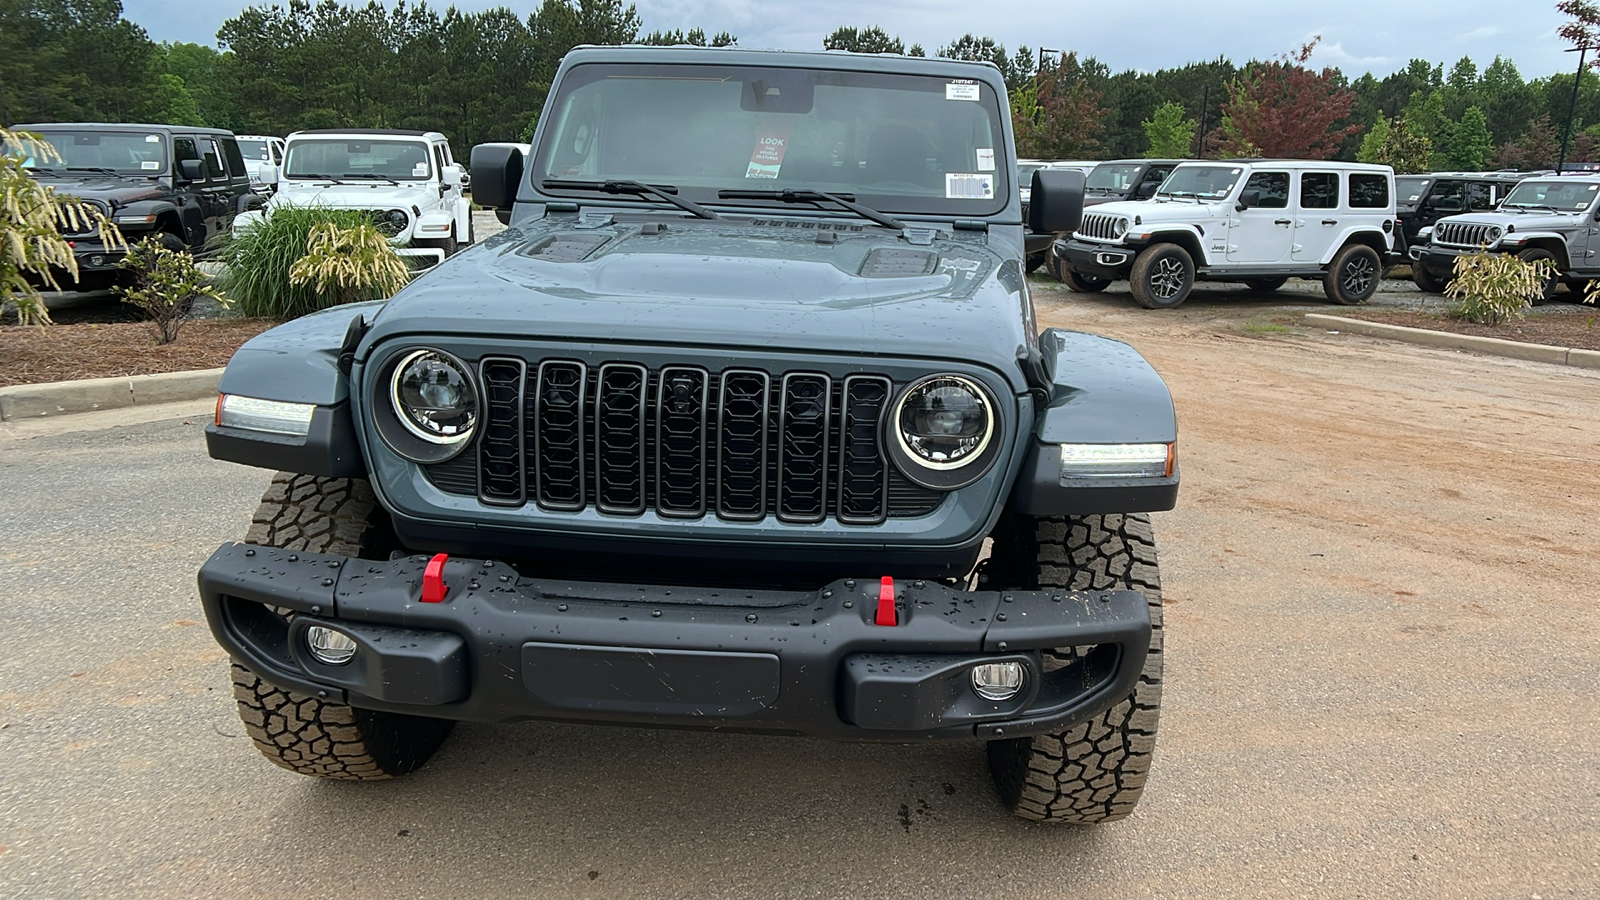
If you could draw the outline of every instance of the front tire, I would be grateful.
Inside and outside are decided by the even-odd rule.
[[[1182,246],[1169,243],[1162,243],[1145,249],[1136,258],[1130,274],[1130,286],[1134,299],[1143,307],[1149,309],[1168,309],[1176,307],[1185,301],[1192,290],[1195,279],[1195,267],[1192,257]]]
[[[1025,272],[1031,274],[1046,264],[1048,255],[1050,254],[1050,250],[1045,250],[1027,254],[1026,259]]]
[[[454,721],[361,709],[301,694],[269,684],[248,667],[236,662],[232,667],[233,691],[241,720],[258,750],[272,763],[299,774],[341,780],[372,781],[404,776],[427,762],[452,730]],[[246,543],[369,559],[386,559],[395,542],[385,514],[366,480],[326,478],[280,472],[274,477],[245,536]]]
[[[442,250],[446,260],[452,257],[458,250],[458,244],[456,235],[453,226],[451,232],[447,238],[432,240],[414,240],[415,245],[420,247],[438,249]]]
[[[1412,280],[1421,291],[1431,294],[1443,294],[1449,286],[1449,280],[1440,278],[1434,275],[1424,266],[1419,262],[1414,262],[1412,266]]]
[[[1109,279],[1078,273],[1065,264],[1061,264],[1060,269],[1063,281],[1075,291],[1086,293],[1097,293],[1105,290],[1113,282]]]
[[[1365,245],[1353,244],[1341,250],[1335,257],[1324,278],[1324,290],[1328,299],[1343,305],[1356,305],[1366,302],[1376,291],[1381,277],[1382,261],[1377,251]]]
[[[1551,301],[1560,284],[1559,273],[1553,271],[1544,283],[1541,293],[1532,299],[1532,305],[1542,305]],[[1549,251],[1536,248],[1530,248],[1517,253],[1517,259],[1531,263],[1543,260],[1557,261],[1555,255]]]
[[[1004,806],[1018,816],[1038,821],[1067,824],[1095,824],[1119,820],[1130,814],[1140,799],[1153,759],[1162,689],[1163,626],[1160,580],[1152,529],[1147,514],[1104,514],[1062,517],[1016,517],[996,539],[988,571],[999,586],[1021,589],[1058,588],[1077,590],[1133,589],[1144,592],[1153,626],[1147,658],[1135,689],[1106,711],[1066,730],[1029,737],[989,742],[987,750],[991,773]],[[1066,666],[1075,657],[1073,647],[1044,652],[1046,671]]]

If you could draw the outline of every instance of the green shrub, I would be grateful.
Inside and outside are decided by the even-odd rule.
[[[1492,325],[1520,318],[1533,300],[1541,296],[1548,281],[1556,275],[1555,262],[1549,259],[1525,261],[1511,255],[1480,252],[1464,254],[1455,259],[1451,281],[1446,290],[1446,295],[1460,301],[1462,316],[1470,321]]]
[[[323,224],[339,229],[371,228],[371,221],[365,211],[287,206],[278,208],[227,244],[221,254],[226,267],[221,280],[221,289],[233,299],[242,315],[286,319],[343,303],[384,298],[393,293],[388,282],[369,281],[366,287],[352,291],[339,284],[313,278],[296,283],[290,275],[297,261],[309,254],[312,231]]]
[[[177,339],[180,326],[197,299],[210,298],[227,307],[230,301],[205,283],[205,277],[197,268],[193,258],[188,252],[171,250],[154,238],[148,238],[131,247],[119,265],[133,274],[134,285],[115,289],[124,301],[145,311],[156,327],[158,344],[172,343]]]
[[[370,223],[344,229],[331,223],[324,223],[314,227],[309,235],[306,254],[291,267],[290,282],[298,287],[313,283],[321,296],[339,296],[339,303],[356,302],[371,296],[388,297],[404,287],[410,277],[410,269],[381,232]]]

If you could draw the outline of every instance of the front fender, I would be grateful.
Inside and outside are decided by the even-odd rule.
[[[212,458],[276,470],[331,477],[365,477],[367,470],[350,410],[347,376],[338,369],[338,358],[345,335],[355,315],[373,315],[385,300],[330,308],[283,324],[248,341],[233,355],[218,386],[221,393],[274,401],[315,405],[309,432],[304,439],[212,424],[206,428],[208,452]]]
[[[1081,332],[1050,328],[1040,336],[1040,346],[1051,381],[1051,397],[1036,418],[1035,432],[1011,496],[1012,510],[1029,515],[1075,515],[1156,511],[1174,508],[1180,479],[1175,460],[1170,475],[1159,477],[1097,478],[1090,481],[1062,477],[1061,444],[1176,444],[1177,424],[1173,400],[1163,380],[1137,351],[1125,343]]]

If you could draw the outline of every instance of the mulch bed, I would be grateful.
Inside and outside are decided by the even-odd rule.
[[[213,368],[225,365],[236,349],[247,340],[278,323],[269,319],[222,319],[185,322],[175,343],[162,346],[155,345],[155,327],[148,322],[107,322],[28,327],[13,324],[0,326],[0,387],[99,377],[128,376]]]
[[[1394,325],[1529,343],[1600,351],[1600,309],[1590,306],[1554,304],[1533,309],[1524,319],[1493,326],[1477,324],[1435,313],[1382,310],[1335,310],[1331,314]]]

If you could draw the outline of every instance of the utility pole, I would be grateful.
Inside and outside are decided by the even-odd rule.
[[[1586,44],[1578,47],[1569,49],[1563,52],[1579,52],[1579,60],[1561,146],[1557,169],[1557,175],[1563,172],[1565,160],[1571,135],[1577,100],[1583,72],[1586,52],[1592,48]]]
[[[1197,158],[1204,159],[1205,155],[1206,128],[1208,123],[1209,105],[1209,83],[1203,88],[1202,109],[1202,114],[1200,122],[1199,131]]]
[[[1043,56],[1047,53],[1062,55],[1065,51],[1044,48],[1041,46],[1038,50],[1038,56],[1034,78],[1035,82],[1035,107],[1033,121],[1036,125],[1042,114],[1042,106],[1039,102],[1039,80],[1042,73]]]

